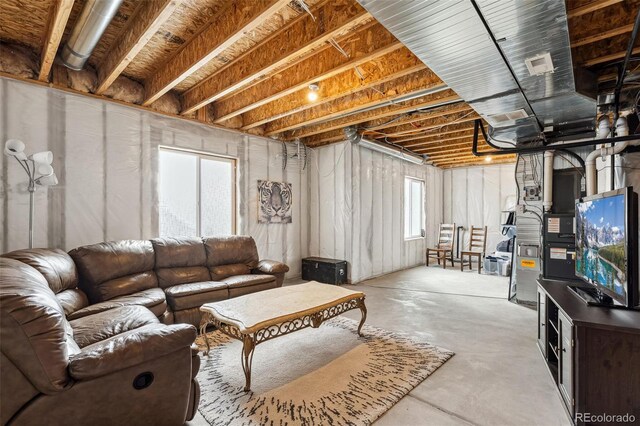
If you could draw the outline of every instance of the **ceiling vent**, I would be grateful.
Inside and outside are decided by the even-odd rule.
[[[530,75],[535,76],[554,72],[554,68],[550,53],[548,52],[543,54],[528,58],[525,59],[525,63]]]
[[[522,119],[530,117],[524,109],[518,109],[518,110],[500,114],[487,115],[487,119],[489,123],[492,127],[502,127],[509,126],[515,124],[515,120]]]

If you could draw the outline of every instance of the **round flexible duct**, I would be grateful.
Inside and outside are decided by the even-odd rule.
[[[69,39],[64,45],[59,58],[64,66],[77,71],[81,70],[84,66],[107,27],[115,15],[123,0],[87,0],[81,14],[78,18]]]

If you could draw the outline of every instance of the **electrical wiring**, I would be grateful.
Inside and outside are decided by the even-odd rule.
[[[581,168],[575,165],[572,158],[559,151],[556,151],[555,154],[562,158],[566,161],[571,164],[572,168],[578,172],[584,179],[585,175],[581,169]]]

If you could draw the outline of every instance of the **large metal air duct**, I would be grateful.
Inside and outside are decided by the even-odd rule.
[[[78,71],[82,69],[93,51],[104,32],[116,13],[123,0],[87,0],[82,12],[78,18],[69,39],[64,46],[60,54],[60,59],[63,65],[71,69]]]

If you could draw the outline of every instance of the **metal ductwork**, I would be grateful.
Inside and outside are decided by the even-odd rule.
[[[63,47],[59,57],[62,64],[71,69],[78,71],[82,69],[102,36],[107,27],[115,15],[123,0],[88,0],[76,22],[70,37]]]
[[[358,0],[366,9],[490,124],[490,135],[496,139],[519,143],[537,139],[543,131],[566,132],[592,132],[595,126],[597,81],[594,75],[585,71],[573,71],[565,2],[556,0],[430,0],[412,1]]]
[[[361,134],[360,135],[355,127],[350,126],[343,129],[347,141],[365,148],[415,164],[426,164],[426,160],[427,156],[425,156],[409,152],[402,148],[391,144],[385,144],[363,138]]]

